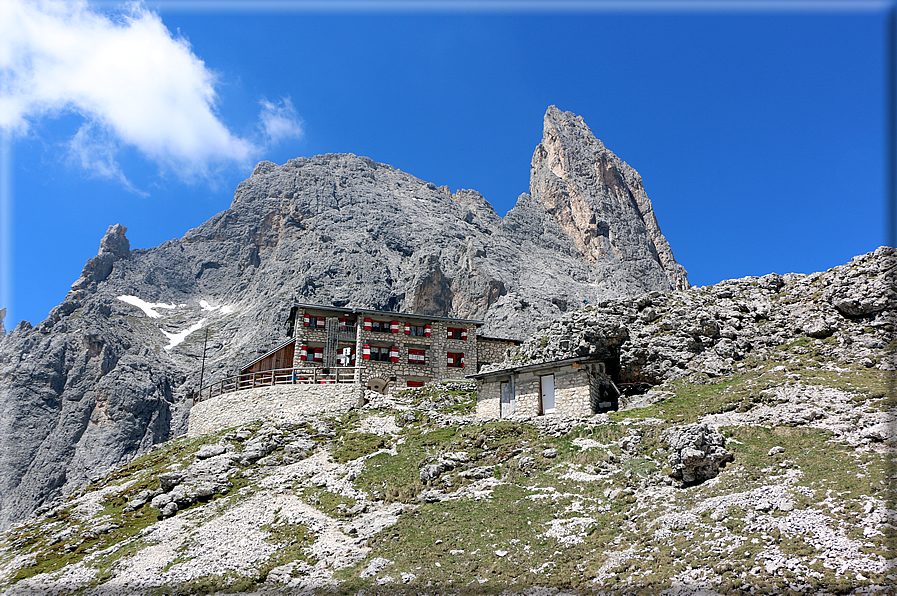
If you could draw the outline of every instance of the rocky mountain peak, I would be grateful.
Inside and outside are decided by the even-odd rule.
[[[101,240],[99,254],[110,254],[117,258],[128,258],[130,251],[130,246],[129,241],[126,237],[127,228],[120,224],[114,224],[108,228],[107,232]]]
[[[119,223],[110,226],[101,240],[98,254],[87,262],[80,277],[72,286],[73,291],[89,289],[95,289],[96,284],[107,279],[112,270],[114,262],[121,259],[127,259],[130,255],[130,246],[129,241],[126,237],[127,228]]]
[[[610,151],[594,135],[581,117],[550,105],[544,117],[543,139],[534,152],[531,165],[530,194],[539,200],[570,237],[581,254],[591,262],[601,266],[610,265],[615,271],[631,262],[637,263],[636,267],[650,278],[652,284],[660,284],[665,277],[671,288],[683,289],[688,287],[687,275],[683,267],[675,262],[670,248],[658,225],[640,177],[636,171]]]

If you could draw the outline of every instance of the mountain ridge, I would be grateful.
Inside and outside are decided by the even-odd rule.
[[[546,113],[542,150],[564,157],[550,172],[536,164],[530,193],[524,193],[503,219],[476,190],[449,191],[385,164],[351,154],[330,154],[289,160],[281,166],[263,160],[236,189],[231,206],[177,238],[150,249],[131,249],[123,225],[112,225],[63,302],[35,327],[23,322],[0,342],[0,407],[5,412],[0,429],[0,529],[27,514],[43,501],[85,483],[92,477],[186,430],[191,396],[197,392],[203,351],[201,328],[207,331],[210,343],[204,371],[206,384],[229,375],[240,363],[284,339],[290,307],[293,301],[483,319],[485,334],[526,337],[542,323],[589,301],[671,289],[686,282],[684,268],[669,265],[672,257],[641,191],[638,175],[597,141],[582,119],[551,106]],[[559,219],[547,205],[564,206],[578,218]],[[583,209],[595,209],[594,224]]]

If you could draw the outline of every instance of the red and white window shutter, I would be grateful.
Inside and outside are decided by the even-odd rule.
[[[314,348],[314,361],[317,362],[322,362],[323,360],[323,348]]]
[[[399,331],[399,327],[400,323],[397,321],[391,321],[390,324],[390,332],[393,333],[398,333]]]
[[[411,330],[410,329],[410,324],[406,322],[404,324],[404,334],[406,335],[410,335]]]
[[[324,317],[319,316],[318,318],[317,316],[317,327],[322,328],[326,326],[326,318]]]
[[[300,348],[299,357],[301,361],[307,361],[307,345],[301,345]]]
[[[413,349],[409,349],[409,364],[425,364],[425,350]]]
[[[460,367],[463,368],[465,364],[464,354],[462,353],[461,352],[460,359]]]
[[[365,331],[371,331],[372,327],[372,320],[369,318],[364,318],[363,325],[364,332]]]
[[[467,329],[465,328],[464,327],[461,331],[461,339],[463,340],[467,340]]]
[[[399,356],[399,348],[396,346],[392,346],[389,350],[389,356],[390,362],[398,362]]]
[[[344,318],[340,318],[339,321],[339,328],[341,331],[346,329],[346,319]]]
[[[431,335],[431,326],[430,324],[426,324],[424,328],[424,334],[426,337],[430,337]]]
[[[310,325],[310,317],[306,312],[303,316],[303,322],[305,327],[311,326]]]
[[[370,345],[368,344],[364,344],[363,347],[363,359],[368,360],[369,360],[371,356]],[[367,321],[366,319],[366,323],[367,325]]]

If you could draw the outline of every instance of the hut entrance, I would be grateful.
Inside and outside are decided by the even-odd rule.
[[[541,392],[540,406],[541,414],[551,414],[555,412],[555,378],[554,374],[549,374],[540,376],[540,394]]]
[[[500,393],[501,411],[500,415],[502,418],[513,415],[516,410],[516,399],[511,388],[511,383],[508,381],[504,381],[500,383]]]
[[[590,404],[592,413],[594,414],[617,410],[619,407],[619,402],[620,392],[613,380],[607,369],[606,363],[600,362],[589,366],[588,372]]]

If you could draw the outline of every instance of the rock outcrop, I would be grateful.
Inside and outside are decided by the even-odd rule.
[[[723,281],[714,286],[667,293],[649,293],[633,298],[603,301],[543,325],[531,339],[509,353],[504,361],[484,370],[590,355],[600,359],[619,358],[619,382],[655,384],[687,376],[716,377],[737,371],[748,357],[764,359],[780,346],[797,341],[806,342],[806,351],[818,351],[817,358],[823,361],[863,362],[863,366],[894,371],[894,362],[879,355],[891,343],[897,319],[897,292],[892,284],[897,267],[897,250],[882,246],[874,252],[854,257],[852,261],[824,272],[809,274],[776,274]]]
[[[540,322],[576,308],[582,301],[669,290],[687,283],[657,226],[637,173],[604,148],[579,118],[551,107],[545,116],[545,136],[535,155],[532,194],[521,194],[516,205],[503,219],[475,190],[450,191],[368,158],[345,154],[293,159],[282,165],[262,161],[236,190],[231,207],[178,238],[149,249],[131,249],[122,225],[111,226],[65,300],[36,326],[23,322],[0,342],[0,529],[30,513],[39,504],[184,431],[192,396],[197,390],[206,332],[205,384],[234,373],[237,366],[284,339],[292,301],[485,319],[485,334],[524,337]]]
[[[667,459],[671,469],[670,476],[680,481],[686,486],[700,483],[715,477],[719,474],[720,467],[733,460],[734,455],[725,448],[725,438],[718,432],[701,423],[698,423],[671,429],[662,436],[669,446],[671,452]]]

